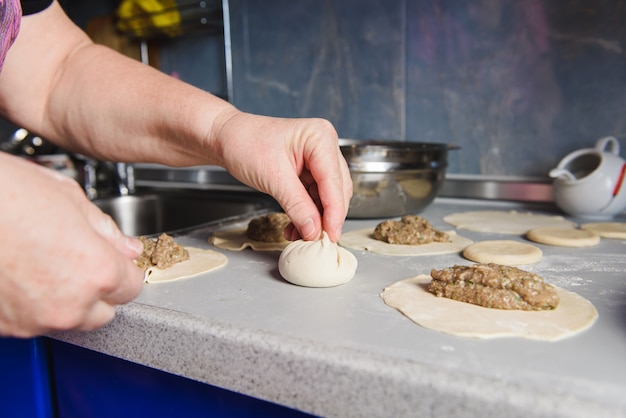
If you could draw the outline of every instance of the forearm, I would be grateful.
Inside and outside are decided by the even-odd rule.
[[[150,161],[173,165],[221,163],[219,146],[213,141],[221,118],[226,118],[234,109],[227,102],[104,47],[92,43],[64,14],[56,2],[46,11],[25,18],[19,35],[7,58],[5,67],[0,75],[0,107],[5,115],[17,124],[36,132],[69,150],[104,159],[124,161]]]
[[[216,139],[222,117],[226,118],[234,110],[230,104],[203,91],[97,45],[93,45],[83,49],[73,60],[71,67],[59,80],[50,98],[48,118],[44,120],[46,131],[53,132],[56,141],[66,148],[104,159],[119,161],[142,161],[157,162],[170,165],[215,164],[221,163],[220,151]]]
[[[51,140],[68,150],[101,159],[119,161],[152,162],[175,166],[217,164],[226,168],[240,181],[274,197],[288,214],[298,232],[290,228],[289,237],[318,238],[323,227],[333,241],[338,241],[352,191],[349,171],[338,146],[337,132],[329,122],[321,119],[290,119],[266,117],[239,112],[227,102],[101,46],[94,45],[84,33],[71,22],[56,2],[45,11],[25,18],[19,35],[6,60],[0,76],[0,111],[14,122]]]

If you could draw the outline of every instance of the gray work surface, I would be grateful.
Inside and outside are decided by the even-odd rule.
[[[592,248],[567,248],[535,244],[545,252],[542,261],[522,268],[542,275],[549,282],[580,294],[594,304],[600,316],[594,325],[582,334],[553,343],[515,338],[483,340],[457,337],[422,328],[382,302],[380,294],[387,285],[438,268],[471,263],[458,254],[414,257],[383,256],[354,250],[360,264],[353,281],[335,288],[302,288],[286,283],[277,271],[278,252],[224,251],[229,260],[227,267],[198,277],[165,283],[148,284],[136,301],[120,308],[112,324],[90,333],[68,332],[54,334],[54,338],[179,375],[322,416],[508,416],[626,416],[626,240],[604,239]],[[422,214],[438,229],[455,229],[441,219],[448,213],[487,209],[545,212],[539,206],[528,209],[511,204],[439,199]],[[214,227],[205,227],[177,237],[182,244],[213,249],[206,241]],[[457,233],[477,241],[492,239],[526,240],[521,236],[482,233],[458,229]],[[376,225],[380,220],[348,220],[343,232]],[[626,222],[624,215],[614,220]]]

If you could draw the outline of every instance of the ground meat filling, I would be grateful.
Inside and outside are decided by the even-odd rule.
[[[450,238],[447,234],[436,229],[424,218],[416,215],[404,215],[400,221],[392,220],[383,221],[377,225],[374,231],[374,238],[391,244],[412,245],[420,245],[435,242],[449,242]]]
[[[280,213],[272,213],[253,219],[249,222],[246,234],[252,240],[262,242],[280,242],[285,241],[284,232],[285,227],[290,223],[289,217],[284,213]]]
[[[558,306],[559,298],[554,287],[545,283],[543,278],[535,274],[511,267],[491,263],[468,266],[456,266],[439,270],[432,269],[431,274],[432,279],[428,290],[438,296],[491,308],[511,310],[552,310]]]
[[[155,240],[144,237],[138,238],[142,241],[144,248],[142,255],[137,258],[135,262],[139,267],[145,270],[150,267],[156,267],[160,269],[165,269],[175,264],[189,259],[189,253],[180,245],[174,242],[174,238],[164,233]]]

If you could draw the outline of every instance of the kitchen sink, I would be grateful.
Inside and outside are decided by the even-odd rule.
[[[206,190],[175,190],[144,190],[131,195],[97,199],[93,201],[102,211],[110,215],[124,233],[131,236],[152,235],[164,232],[170,233],[180,230],[187,229],[223,219],[232,217],[241,216],[265,209],[270,210],[279,210],[278,204],[269,196],[255,192]]]

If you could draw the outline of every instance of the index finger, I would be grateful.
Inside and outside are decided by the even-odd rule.
[[[102,300],[112,305],[127,303],[139,295],[143,287],[144,279],[144,272],[132,260],[140,255],[144,245],[138,240],[123,234],[110,216],[104,214],[94,206],[87,210],[86,218],[90,225],[95,236],[94,245],[98,245],[99,250],[94,250],[94,266],[96,270],[93,275],[99,282]]]
[[[347,213],[353,190],[349,169],[339,147],[338,140],[333,140],[320,141],[316,144],[319,148],[311,154],[309,169],[317,185],[317,189],[323,209],[323,228],[328,234],[331,241],[336,242],[340,238],[342,229]]]

